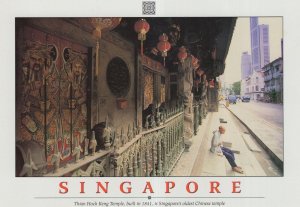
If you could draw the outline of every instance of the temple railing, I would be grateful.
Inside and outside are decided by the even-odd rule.
[[[168,118],[161,125],[143,132],[127,143],[118,149],[115,149],[111,156],[111,160],[113,164],[113,176],[168,176],[184,149],[183,134],[183,112],[178,110],[178,113]]]
[[[208,110],[207,109],[207,103],[206,105],[205,101],[199,100],[201,101],[194,102],[193,106],[194,112],[194,134],[196,135],[198,131],[199,126],[202,125],[203,119],[205,119],[207,115]]]
[[[77,158],[75,161],[63,166],[58,165],[56,170],[52,172],[48,172],[45,176],[168,176],[179,158],[184,149],[183,124],[184,120],[183,105],[176,104],[176,106],[170,107],[160,111],[159,110],[149,118],[149,123],[147,127],[142,129],[138,124],[133,123],[128,125],[127,134],[123,129],[119,130],[106,126],[103,130],[102,138],[105,146],[99,150],[95,151],[97,143],[94,136],[89,141],[89,149],[85,155]]]
[[[109,161],[110,155],[110,150],[105,150],[95,153],[94,155],[86,156],[80,159],[76,162],[68,163],[68,164],[64,166],[59,168],[58,170],[54,172],[50,172],[44,175],[45,176],[51,176],[55,177],[68,176],[66,177],[72,176],[79,177],[83,176],[88,177],[94,177],[92,176],[99,177],[110,176],[110,159]]]

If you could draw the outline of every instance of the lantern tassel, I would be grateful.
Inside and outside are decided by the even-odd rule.
[[[165,66],[165,56],[164,58],[164,68]]]

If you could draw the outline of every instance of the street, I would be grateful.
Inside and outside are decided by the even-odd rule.
[[[249,102],[238,102],[234,105],[230,105],[231,108],[235,110],[242,111],[247,115],[251,114],[251,116],[257,116],[258,118],[263,120],[269,124],[270,124],[283,130],[283,105],[281,104],[264,103],[251,101]]]
[[[259,103],[250,101],[249,103],[241,102],[237,102],[237,104],[230,104],[228,109],[251,129],[268,148],[283,162],[283,145],[284,141],[283,130],[283,105],[279,104],[263,103]]]

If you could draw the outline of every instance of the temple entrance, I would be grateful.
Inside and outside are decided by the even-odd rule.
[[[17,110],[17,125],[16,138],[19,143],[30,142],[36,142],[43,147],[48,169],[53,167],[52,158],[53,154],[61,153],[61,164],[65,163],[71,159],[73,153],[79,153],[82,155],[87,134],[87,119],[88,115],[87,104],[87,94],[88,60],[88,48],[82,46],[60,38],[45,33],[30,27],[22,27],[23,39],[20,48],[17,61],[22,61],[16,71],[17,75],[17,92],[16,96]],[[24,153],[28,154],[29,149]]]

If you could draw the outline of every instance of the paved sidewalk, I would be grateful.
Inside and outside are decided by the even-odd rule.
[[[284,139],[283,128],[277,126],[265,120],[257,115],[239,107],[238,104],[244,104],[239,102],[237,105],[229,105],[228,110],[232,112],[241,122],[243,122],[253,135],[260,144],[282,169],[283,163],[283,159]],[[273,117],[277,116],[274,113]]]
[[[206,118],[202,120],[202,125],[200,125],[198,132],[196,136],[193,136],[192,141],[193,142],[188,152],[184,152],[178,161],[171,173],[170,176],[190,176],[195,162],[196,162],[197,155],[202,142],[206,132],[206,130],[210,125],[212,114],[213,113],[208,113],[207,117]]]
[[[170,176],[267,176],[252,152],[248,148],[242,137],[243,133],[235,125],[233,118],[234,118],[224,106],[220,106],[218,112],[209,113],[207,117],[199,129],[198,135],[193,137],[193,144],[191,147],[189,152],[184,152],[172,172]],[[213,131],[217,129],[219,125],[225,126],[226,132],[223,136],[222,140],[232,144],[232,149],[239,151],[241,154],[235,154],[236,160],[238,165],[242,166],[244,170],[244,174],[239,174],[232,171],[231,167],[225,157],[221,157],[211,153],[209,150]],[[228,122],[220,125],[220,117]]]
[[[217,129],[219,125],[225,126],[226,130],[225,135],[222,135],[222,141],[227,143],[231,145],[231,149],[239,152],[239,154],[235,154],[236,161],[237,165],[241,166],[244,170],[244,174],[240,174],[232,171],[231,167],[225,157],[220,157],[213,154],[208,151],[210,147],[210,142],[212,135],[211,133],[207,140],[209,140],[206,144],[206,152],[204,155],[205,157],[203,167],[200,171],[200,176],[266,176],[266,174],[262,168],[252,152],[248,148],[242,137],[243,132],[239,130],[236,126],[230,113],[224,106],[219,106],[219,112],[215,114],[214,118],[211,125],[210,130],[211,132]],[[228,122],[226,123],[220,123],[220,117]]]
[[[234,150],[238,151],[241,153],[235,155],[237,165],[241,166],[244,170],[244,174],[240,174],[232,171],[231,167],[227,161],[227,159],[225,163],[226,163],[226,175],[229,176],[266,176],[265,172],[259,163],[254,154],[254,152],[250,151],[249,147],[248,147],[243,138],[244,133],[237,127],[233,119],[235,119],[225,107],[220,105],[219,108],[219,112],[220,112],[219,116],[227,121],[227,123],[223,124],[222,124],[226,129],[226,131],[222,139],[226,142],[232,143],[232,145],[231,149]]]

